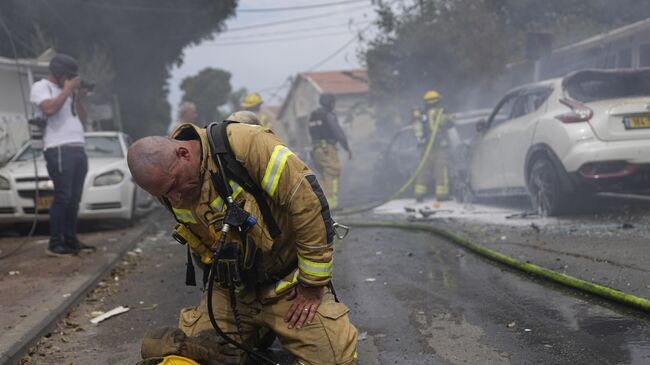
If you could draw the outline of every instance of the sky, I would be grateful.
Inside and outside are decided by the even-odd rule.
[[[244,86],[248,91],[260,92],[266,105],[280,105],[288,90],[288,78],[300,72],[351,69],[363,67],[357,55],[360,44],[354,37],[359,31],[364,29],[364,35],[370,35],[373,30],[371,21],[377,17],[370,0],[240,0],[236,16],[226,21],[227,31],[218,34],[212,41],[205,41],[198,45],[184,49],[184,61],[182,66],[172,69],[169,81],[170,87],[169,99],[174,117],[182,95],[179,85],[183,78],[194,75],[208,67],[224,69],[232,74],[231,84],[234,90]],[[280,8],[295,8],[322,4],[328,5],[306,9],[276,10]],[[276,22],[285,23],[268,26],[263,25]]]

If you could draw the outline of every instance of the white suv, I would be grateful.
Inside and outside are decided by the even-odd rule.
[[[582,193],[615,192],[650,193],[650,69],[632,70],[587,70],[574,73],[562,78],[526,85],[510,91],[497,105],[488,119],[477,123],[478,137],[473,141],[470,155],[468,188],[479,196],[498,195],[529,195],[536,210],[543,215],[557,215],[570,204],[572,197]]]

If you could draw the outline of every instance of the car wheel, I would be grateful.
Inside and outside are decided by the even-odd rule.
[[[531,202],[535,210],[542,216],[554,216],[562,213],[565,206],[564,197],[561,190],[560,181],[557,172],[549,160],[543,158],[534,162],[530,172],[528,185]]]

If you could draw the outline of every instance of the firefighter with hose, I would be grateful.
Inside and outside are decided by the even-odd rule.
[[[448,200],[450,196],[448,161],[448,142],[446,136],[446,119],[444,114],[444,110],[440,104],[441,96],[436,90],[429,90],[423,95],[424,111],[414,110],[412,116],[416,136],[422,149],[426,143],[430,138],[434,138],[434,144],[432,152],[425,164],[421,173],[417,176],[414,187],[415,198],[420,203],[428,193],[432,192],[430,188],[435,182],[435,193],[436,203],[440,201]]]
[[[153,136],[140,139],[129,148],[128,161],[135,183],[162,201],[177,222],[173,238],[187,246],[187,285],[195,284],[194,262],[204,269],[203,284],[207,289],[199,305],[181,310],[179,329],[169,329],[148,335],[143,344],[143,356],[189,355],[169,350],[169,344],[177,340],[194,343],[195,360],[204,363],[243,364],[249,359],[270,363],[275,363],[253,349],[259,342],[259,327],[266,327],[276,334],[285,349],[295,356],[297,364],[356,364],[357,331],[348,318],[349,309],[337,300],[331,280],[336,225],[331,218],[327,201],[315,176],[269,129],[235,122],[221,122],[202,128],[189,124],[179,126],[169,138]]]

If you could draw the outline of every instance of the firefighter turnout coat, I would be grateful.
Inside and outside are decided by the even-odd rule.
[[[274,331],[288,350],[305,364],[351,364],[355,362],[357,331],[347,318],[348,308],[335,300],[327,287],[314,323],[301,329],[288,329],[282,318],[292,304],[286,293],[297,284],[325,287],[330,283],[333,268],[334,228],[327,201],[313,173],[271,130],[258,126],[233,123],[227,126],[227,135],[234,157],[247,171],[253,181],[263,190],[272,214],[281,232],[276,238],[272,237],[259,207],[253,195],[246,191],[234,181],[230,180],[234,201],[258,221],[249,231],[262,257],[263,266],[268,278],[268,283],[247,291],[248,298],[242,298],[240,305],[248,308],[241,310],[244,332],[240,334],[245,342],[255,331],[254,327],[265,326]],[[201,244],[211,246],[218,242],[222,222],[227,208],[213,185],[211,175],[219,170],[211,155],[206,129],[186,124],[178,127],[172,134],[172,138],[183,140],[200,140],[202,151],[200,175],[202,179],[201,193],[197,200],[185,202],[172,208],[175,217],[198,237]],[[189,335],[212,328],[206,316],[205,296],[200,306],[181,311],[181,328]],[[226,290],[217,289],[213,297],[223,304],[215,311],[218,321],[227,329],[238,331],[224,302]],[[202,256],[203,264],[209,264],[209,257]],[[238,236],[233,234],[232,239],[238,240]]]

